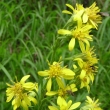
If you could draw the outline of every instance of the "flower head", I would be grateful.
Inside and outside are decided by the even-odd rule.
[[[41,71],[40,71],[37,73],[41,76],[47,76],[47,79],[49,79],[47,83],[47,91],[50,91],[51,89],[52,82],[52,78],[56,78],[54,79],[58,78],[62,79],[60,78],[69,79],[73,79],[75,74],[73,71],[65,67],[61,67],[60,63],[58,62],[53,62],[52,66],[49,62],[49,70]]]
[[[13,85],[7,84],[9,86],[6,91],[7,98],[6,102],[8,102],[12,100],[13,99],[12,103],[13,107],[14,110],[15,110],[19,107],[21,106],[26,110],[28,110],[28,106],[31,106],[31,101],[35,104],[37,104],[37,100],[30,94],[32,93],[34,89],[37,90],[38,90],[37,86],[38,85],[31,82],[25,82],[30,76],[31,75],[27,75],[23,77],[20,81],[21,82],[16,81],[18,82],[13,82]]]
[[[90,89],[89,86],[90,82],[92,81],[93,83],[94,79],[94,76],[97,69],[97,66],[93,65],[89,62],[88,61],[84,61],[80,58],[76,58],[75,60],[77,61],[79,66],[81,70],[79,71],[81,71],[79,76],[81,83],[81,84],[80,88],[87,87],[88,93]]]
[[[87,22],[92,25],[92,27],[97,29],[98,25],[96,24],[101,23],[101,21],[102,19],[100,14],[98,14],[100,11],[99,7],[96,6],[96,2],[95,2],[89,7],[85,8],[85,9],[82,19],[83,19],[83,23],[87,23]]]
[[[93,100],[88,96],[86,96],[87,100],[86,101],[86,105],[80,109],[83,110],[102,110],[100,107],[100,103],[98,103],[99,100],[98,99],[96,100],[93,99]]]
[[[46,93],[46,95],[50,96],[58,94],[58,96],[65,98],[66,98],[67,95],[72,95],[73,96],[75,91],[77,91],[76,85],[75,84],[65,85],[64,84],[62,81],[61,83],[59,79],[57,79],[58,84],[59,82],[58,86],[59,84],[59,89],[56,91],[50,91]],[[59,80],[59,81],[58,82],[58,80]]]
[[[66,4],[66,6],[70,8],[70,10],[71,8],[73,12],[67,11],[69,10],[64,10],[63,13],[70,14],[72,14],[73,20],[78,22],[78,26],[79,25],[83,23],[87,23],[93,26],[92,27],[92,28],[96,28],[97,30],[98,25],[96,24],[101,23],[101,21],[102,19],[100,14],[97,14],[101,11],[100,10],[98,6],[96,6],[96,2],[94,2],[90,7],[84,8],[83,5],[79,4],[76,4],[76,8],[75,8],[69,4]]]
[[[80,41],[84,43],[86,43],[86,45],[90,46],[89,41],[92,41],[92,35],[89,35],[90,31],[91,27],[92,29],[91,25],[82,25],[78,27],[77,25],[74,29],[71,30],[61,29],[58,30],[58,34],[64,35],[68,35],[72,37],[69,43],[69,49],[70,51],[74,48],[75,44],[75,40],[76,38],[79,42],[79,46],[80,45]]]
[[[72,101],[70,99],[67,103],[65,100],[65,99],[59,96],[57,100],[58,107],[52,106],[48,106],[49,110],[73,110],[80,106],[81,103],[79,102],[75,102],[77,103],[72,104]]]
[[[85,48],[84,44],[81,42],[80,41],[80,46],[83,56],[82,58],[83,60],[88,62],[92,65],[97,64],[98,63],[98,59],[96,58],[96,54],[94,52],[94,47],[90,48],[87,44]]]

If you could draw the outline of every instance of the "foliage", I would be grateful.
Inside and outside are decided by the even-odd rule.
[[[40,83],[39,88],[39,100],[40,106],[36,106],[29,109],[34,109],[37,107],[38,110],[42,107],[44,108],[54,103],[50,102],[56,98],[51,99],[50,97],[41,100],[45,97],[44,93],[47,91],[41,86],[45,86],[45,80],[37,74],[39,70],[44,70],[48,68],[48,64],[47,59],[49,60],[52,65],[53,60],[58,61],[60,56],[64,58],[66,56],[70,56],[79,52],[79,47],[78,49],[74,48],[74,51],[70,52],[64,49],[68,49],[68,44],[69,40],[67,38],[63,39],[58,39],[58,42],[56,43],[56,37],[58,29],[64,26],[69,17],[69,16],[62,14],[62,10],[66,8],[64,4],[69,3],[75,6],[76,0],[68,0],[68,2],[64,0],[59,1],[57,0],[55,2],[51,0],[26,0],[28,1],[22,0],[9,0],[11,1],[5,0],[1,0],[0,5],[0,62],[0,73],[1,77],[0,78],[0,110],[12,110],[11,102],[7,103],[6,100],[6,91],[5,93],[7,87],[6,82],[10,83],[10,79],[15,81],[17,75],[18,81],[25,75],[31,74],[30,81]],[[110,104],[109,106],[110,101],[109,97],[110,95],[109,91],[110,85],[110,56],[110,28],[109,30],[110,22],[110,16],[104,16],[103,19],[102,24],[99,25],[98,32],[96,30],[92,31],[94,41],[92,43],[97,51],[95,51],[99,59],[98,67],[99,66],[97,75],[95,77],[95,81],[91,87],[90,96],[98,98],[101,103],[101,107],[105,110],[110,110]],[[75,102],[79,101],[84,102],[85,96],[89,93],[83,89],[78,92],[80,93],[75,93],[75,96],[69,96]],[[110,6],[109,8],[110,1],[106,0],[106,2],[102,0],[96,0],[98,4],[102,11],[109,13],[110,11]],[[66,59],[61,65],[68,65],[69,68],[72,68],[73,61],[68,62]],[[89,7],[93,2],[93,1],[88,0]],[[78,0],[80,3],[84,1]],[[76,41],[76,47],[78,44]],[[41,79],[43,81],[41,84]],[[48,103],[43,103],[46,102]]]

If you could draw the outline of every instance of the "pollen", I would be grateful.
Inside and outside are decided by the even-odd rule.
[[[52,66],[51,64],[49,69],[51,69],[49,71],[50,77],[55,77],[61,75],[62,66],[61,68],[60,63],[56,62],[54,62]]]
[[[15,96],[16,97],[20,97],[18,98],[22,99],[23,89],[22,85],[18,82],[18,83],[15,84],[12,89],[13,89]]]

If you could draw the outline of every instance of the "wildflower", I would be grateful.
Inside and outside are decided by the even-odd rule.
[[[66,4],[66,6],[70,8],[73,12],[71,12],[67,10],[63,10],[62,12],[67,14],[71,14],[72,15],[73,21],[77,21],[78,22],[78,26],[81,25],[82,25],[82,17],[81,19],[83,12],[84,14],[84,9],[83,5],[79,4],[78,5],[77,3],[75,8],[71,5],[70,4]]]
[[[40,71],[37,73],[41,76],[47,76],[48,81],[47,83],[47,87],[46,87],[48,92],[49,91],[51,90],[52,82],[52,78],[56,78],[55,79],[57,78],[62,79],[60,78],[69,79],[73,79],[75,74],[73,71],[65,67],[61,67],[60,63],[58,62],[53,62],[52,66],[49,62],[49,70],[41,71]]]
[[[79,43],[80,46],[80,41],[83,41],[81,42],[86,43],[86,45],[90,46],[89,41],[92,41],[92,35],[89,35],[90,31],[91,27],[92,29],[91,25],[83,25],[79,27],[78,26],[74,28],[76,29],[68,30],[64,29],[60,29],[58,30],[58,34],[64,35],[68,35],[72,37],[69,43],[69,49],[70,51],[74,48],[75,44],[75,39],[78,39]]]
[[[100,14],[98,14],[100,11],[99,7],[96,6],[96,2],[95,2],[89,7],[85,8],[85,9],[82,19],[83,19],[83,23],[87,23],[87,22],[92,25],[92,27],[97,29],[98,25],[96,24],[101,23],[101,19],[102,19]]]
[[[84,44],[80,41],[80,46],[83,56],[82,58],[84,61],[88,61],[91,65],[96,64],[98,63],[98,59],[96,58],[96,54],[94,52],[94,47],[90,48],[87,44],[85,48]]]
[[[13,107],[14,110],[15,110],[19,107],[21,106],[24,108],[22,109],[28,110],[28,106],[31,106],[31,101],[35,104],[37,104],[37,100],[32,96],[33,92],[34,89],[38,91],[37,85],[38,87],[38,85],[31,82],[25,82],[30,76],[31,75],[27,75],[23,77],[20,81],[21,82],[16,81],[18,82],[13,82],[13,85],[7,84],[9,86],[6,91],[7,98],[6,102],[9,102],[13,99],[12,103]]]
[[[66,98],[67,95],[74,95],[74,92],[77,91],[76,85],[74,84],[66,85],[65,87],[64,83],[60,82],[60,84],[58,84],[60,88],[58,89],[60,90],[54,91],[50,91],[45,94],[49,96],[50,96],[58,94],[58,96],[60,96],[64,98]],[[58,82],[58,78],[57,81],[58,83],[60,80]]]
[[[89,62],[88,61],[84,61],[80,58],[76,58],[75,60],[77,61],[79,66],[81,70],[81,72],[79,76],[80,80],[81,80],[81,84],[80,88],[87,87],[88,93],[90,89],[89,87],[89,83],[92,81],[93,82],[94,81],[94,77],[97,67],[93,65]]]
[[[70,99],[67,103],[65,100],[65,99],[59,96],[57,99],[57,101],[58,107],[54,106],[48,106],[49,110],[73,110],[80,106],[80,105],[82,103],[78,102],[75,103],[73,105],[71,100]]]
[[[100,103],[98,103],[99,99],[98,98],[95,102],[94,98],[93,100],[88,96],[86,96],[87,100],[86,101],[86,105],[80,109],[83,110],[102,110],[100,107]]]
[[[68,6],[71,10],[72,8],[73,13],[67,10],[64,10],[63,13],[70,14],[72,14],[73,18],[73,20],[78,22],[78,25],[83,23],[87,23],[93,26],[92,27],[92,28],[96,28],[97,30],[98,25],[96,24],[101,23],[101,21],[102,19],[100,14],[97,14],[101,11],[100,10],[98,6],[96,6],[96,2],[94,2],[90,7],[84,8],[83,5],[79,4],[76,4],[76,8],[75,8],[69,4],[66,4],[66,6]]]

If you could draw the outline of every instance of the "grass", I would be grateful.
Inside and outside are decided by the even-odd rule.
[[[6,82],[8,82],[9,83],[11,79],[14,80],[16,75],[20,81],[21,77],[27,74],[30,74],[31,76],[30,80],[33,81],[39,82],[43,79],[36,74],[40,70],[46,70],[44,69],[49,67],[46,61],[47,59],[53,62],[53,58],[57,61],[62,53],[63,58],[66,54],[70,55],[72,54],[64,50],[67,48],[67,42],[59,39],[59,41],[57,45],[56,44],[56,40],[57,30],[61,28],[64,24],[68,18],[69,17],[61,13],[61,12],[65,7],[66,0],[57,1],[55,2],[51,0],[26,0],[28,1],[22,0],[9,0],[11,1],[5,0],[1,0],[3,1],[0,1],[0,33],[0,77],[0,110],[12,110],[12,108],[11,103],[6,103],[6,99],[5,92],[7,85],[6,87]],[[109,16],[107,17],[103,17],[103,21],[99,28],[98,32],[96,34],[96,31],[93,32],[94,36],[94,40],[93,45],[95,46],[97,55],[99,59],[99,70],[91,89],[90,95],[94,97],[99,98],[101,105],[104,110],[110,110],[110,95],[109,91],[110,85],[110,33],[110,18]],[[102,0],[97,0],[98,4],[100,7],[102,11],[110,13],[110,6],[109,8],[110,1],[108,0],[105,2]],[[77,101],[82,100],[80,101],[84,101],[87,94],[86,90],[83,94],[82,90],[77,96],[75,99]],[[48,103],[43,105],[43,107],[46,107],[50,103],[49,99],[44,99],[48,101]],[[71,0],[68,0],[68,3],[72,3],[74,6],[75,0],[69,1]],[[41,95],[42,91],[41,89],[42,85],[39,86],[40,89],[39,93]],[[71,66],[71,62],[68,64],[70,68]],[[42,99],[42,94],[38,99]],[[53,50],[56,50],[54,54],[53,55]],[[77,53],[78,50],[73,51]],[[40,109],[39,107],[38,110]]]

